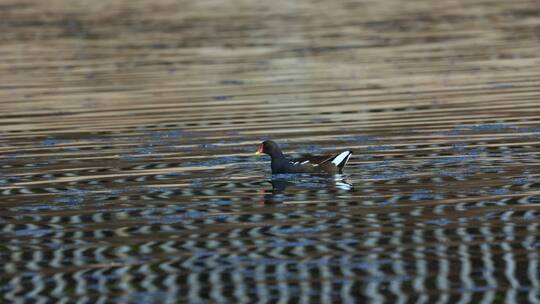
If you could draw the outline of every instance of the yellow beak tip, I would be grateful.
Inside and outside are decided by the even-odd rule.
[[[256,154],[254,155],[260,155],[264,153],[258,151],[254,153]]]

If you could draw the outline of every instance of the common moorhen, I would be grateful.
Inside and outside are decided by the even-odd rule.
[[[294,173],[308,173],[331,174],[342,173],[342,170],[353,153],[348,150],[341,152],[337,154],[317,156],[309,155],[304,155],[300,158],[292,160],[287,159],[275,141],[267,140],[261,143],[256,152],[257,155],[266,154],[271,157],[271,168],[273,174]]]

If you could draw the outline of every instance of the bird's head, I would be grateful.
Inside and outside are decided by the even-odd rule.
[[[266,154],[271,156],[281,154],[281,151],[278,145],[274,141],[270,140],[265,140],[267,141],[262,142],[259,146],[255,153],[257,155]]]

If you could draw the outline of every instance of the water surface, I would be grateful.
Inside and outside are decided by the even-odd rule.
[[[0,169],[0,302],[161,303],[296,303],[380,303],[540,303],[540,170],[540,12],[535,1],[364,1],[360,2],[306,1],[132,1],[96,2],[3,0],[0,4]],[[342,176],[271,176],[268,158],[253,155],[258,144],[269,137],[279,142],[290,155],[352,149],[355,153]]]

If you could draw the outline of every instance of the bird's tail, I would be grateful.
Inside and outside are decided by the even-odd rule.
[[[347,163],[349,159],[352,155],[352,151],[347,150],[342,152],[337,155],[332,159],[331,160],[332,163],[339,168],[339,169],[340,174],[343,168]]]

